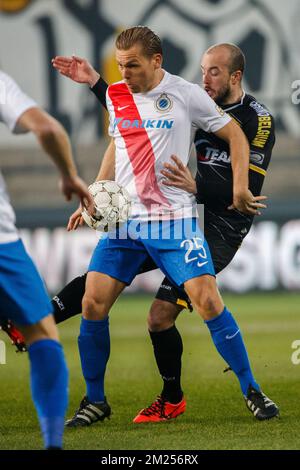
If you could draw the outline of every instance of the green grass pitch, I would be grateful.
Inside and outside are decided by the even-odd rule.
[[[182,381],[187,403],[187,412],[173,421],[155,424],[133,425],[132,419],[140,409],[149,404],[161,390],[161,381],[157,372],[146,327],[146,316],[152,297],[124,296],[117,302],[111,315],[111,355],[107,370],[106,394],[113,411],[111,419],[84,429],[68,429],[65,433],[65,449],[147,450],[258,449],[300,449],[300,416],[299,399],[300,365],[292,365],[292,342],[300,338],[300,294],[283,293],[236,296],[225,296],[226,304],[233,312],[242,329],[255,375],[263,390],[281,407],[281,418],[265,422],[256,421],[246,407],[242,398],[238,383],[232,372],[223,373],[225,365],[215,350],[206,327],[196,313],[183,313],[177,323],[184,340],[183,373]],[[5,335],[1,332],[0,339],[5,341],[7,353],[6,365],[0,365],[1,398],[0,403],[0,449],[42,449],[42,441],[30,395],[28,381],[28,360],[25,354],[16,354]],[[79,322],[78,316],[59,327],[70,371],[70,400],[68,416],[73,414],[85,392],[84,384],[81,374],[77,349],[77,337]]]

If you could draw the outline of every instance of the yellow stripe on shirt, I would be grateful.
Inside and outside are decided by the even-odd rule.
[[[249,169],[250,169],[263,175],[264,176],[265,176],[267,172],[263,169],[252,164],[249,164]]]
[[[187,309],[188,309],[188,305],[186,301],[182,299],[178,298],[176,302],[176,304],[182,306]]]

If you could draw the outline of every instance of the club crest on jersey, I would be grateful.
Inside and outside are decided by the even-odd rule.
[[[158,98],[155,103],[155,106],[157,110],[161,112],[165,112],[171,109],[173,105],[173,104],[171,100],[166,93],[162,93]]]

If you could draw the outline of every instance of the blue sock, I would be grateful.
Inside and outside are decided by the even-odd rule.
[[[110,352],[109,318],[102,320],[87,320],[82,317],[80,332],[78,339],[78,345],[80,354],[82,370],[85,380],[87,388],[87,396],[90,402],[97,402],[104,401],[104,377],[107,363],[109,358]]]
[[[235,320],[229,311],[225,307],[222,313],[217,317],[211,320],[205,321],[210,331],[214,343],[219,353],[228,364],[238,377],[243,394],[245,397],[250,383],[255,389],[260,390],[259,386],[254,379],[251,369],[247,353],[239,328]]]
[[[44,339],[33,343],[28,349],[31,366],[31,386],[32,396],[38,415],[44,440],[45,447],[62,447],[62,443],[64,426],[64,419],[68,402],[68,372],[64,357],[62,346],[57,341],[50,339]]]

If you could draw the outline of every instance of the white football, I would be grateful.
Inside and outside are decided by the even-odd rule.
[[[130,196],[127,190],[114,181],[108,180],[102,180],[94,183],[89,186],[89,191],[93,197],[95,205],[95,211],[93,216],[89,215],[85,208],[83,211],[82,216],[87,225],[96,230],[106,232],[115,229],[128,220],[131,210],[131,201]]]

